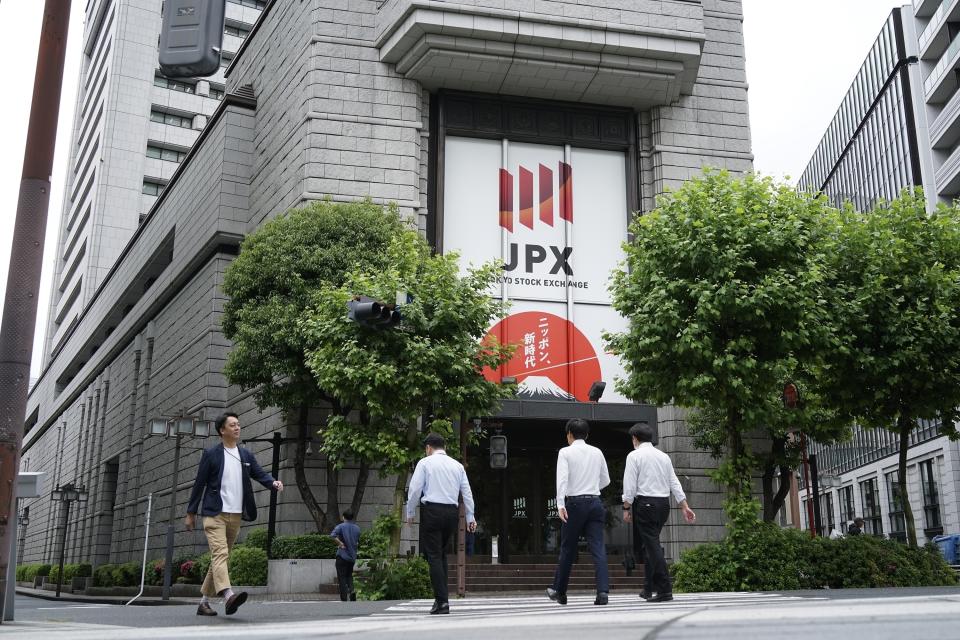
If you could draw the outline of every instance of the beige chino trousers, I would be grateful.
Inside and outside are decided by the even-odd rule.
[[[209,598],[215,597],[224,590],[231,587],[228,566],[229,555],[237,539],[241,525],[241,513],[221,513],[216,516],[203,518],[203,528],[206,535],[211,556],[211,564],[202,584],[201,593]]]

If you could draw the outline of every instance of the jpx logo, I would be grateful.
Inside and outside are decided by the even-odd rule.
[[[552,170],[540,163],[538,169],[539,199],[535,210],[533,182],[534,173],[521,165],[519,169],[519,224],[534,231],[535,211],[541,223],[554,227],[554,175]],[[555,260],[549,274],[557,274],[562,270],[567,276],[573,276],[573,271],[569,263],[573,247],[544,246],[539,244],[524,244],[523,249],[524,272],[533,273],[535,266],[544,262],[550,257]],[[515,231],[514,176],[505,169],[501,168],[499,190],[500,214],[499,225],[511,233]],[[559,162],[558,172],[559,180],[559,219],[573,223],[572,168],[568,163]],[[507,272],[517,270],[521,251],[519,244],[511,241],[509,258],[504,267]]]

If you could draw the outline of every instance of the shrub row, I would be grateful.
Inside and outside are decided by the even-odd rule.
[[[52,566],[48,564],[33,563],[35,564],[26,564],[18,565],[16,569],[16,581],[21,582],[34,582],[34,579],[39,576],[49,576]]]
[[[808,534],[794,529],[782,529],[770,523],[758,523],[752,530],[739,532],[718,543],[701,545],[682,554],[680,560],[671,567],[676,592],[728,591],[769,591],[798,589],[939,586],[956,584],[956,576],[934,545],[913,549],[898,542],[862,535],[832,540],[828,538],[810,538]]]

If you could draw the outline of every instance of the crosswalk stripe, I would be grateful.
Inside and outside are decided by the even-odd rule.
[[[567,605],[563,606],[548,600],[545,595],[540,597],[526,596],[513,597],[469,598],[451,603],[451,615],[461,617],[498,617],[514,615],[549,615],[602,610],[593,604],[594,596],[569,596]],[[732,592],[728,593],[676,594],[673,601],[658,603],[643,602],[636,594],[611,595],[609,601],[604,610],[681,609],[696,607],[724,607],[748,604],[783,603],[802,600],[823,599],[771,593]],[[394,605],[370,617],[398,619],[417,618],[429,613],[433,600],[417,599]]]

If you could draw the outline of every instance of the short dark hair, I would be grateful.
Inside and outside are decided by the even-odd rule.
[[[647,422],[637,422],[630,428],[629,433],[632,437],[636,438],[641,443],[653,441],[653,430]]]
[[[589,424],[586,420],[579,418],[573,418],[566,423],[565,432],[571,434],[575,440],[585,440],[589,435],[590,429]]]
[[[443,436],[434,432],[429,433],[424,440],[424,445],[429,446],[435,449],[445,449],[445,440]]]
[[[226,424],[228,418],[232,417],[239,419],[238,413],[230,412],[226,412],[217,417],[215,423],[215,427],[218,435],[222,435],[222,431]]]
[[[345,520],[350,521],[354,520],[355,516],[354,512],[350,509],[346,509],[342,514],[342,516]]]
[[[854,523],[862,526],[864,523],[864,519],[861,517],[857,517],[854,519]]]

